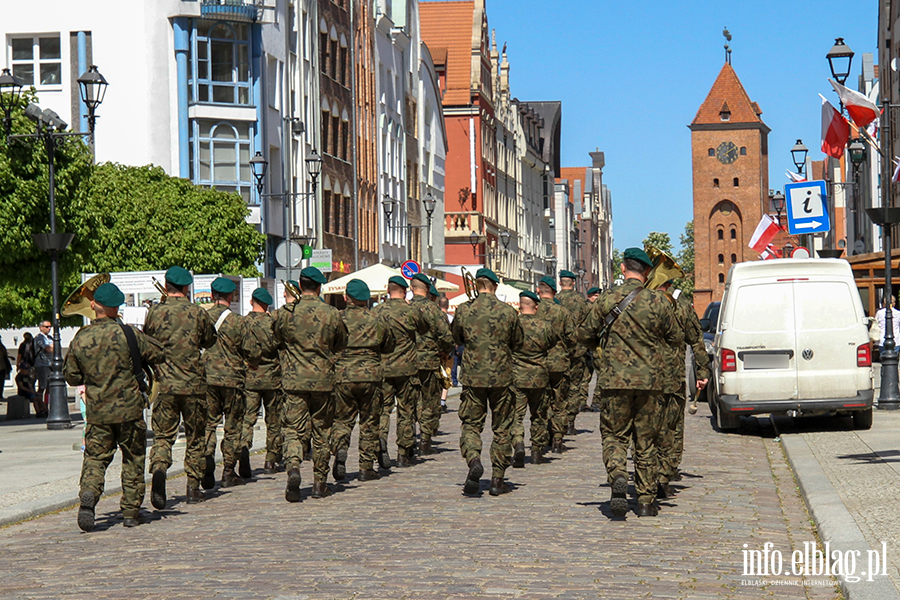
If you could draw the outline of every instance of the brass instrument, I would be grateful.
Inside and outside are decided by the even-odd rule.
[[[450,371],[445,365],[441,364],[440,367],[441,382],[443,389],[448,390],[452,388],[452,381]]]
[[[654,265],[648,274],[644,287],[648,289],[657,289],[668,281],[675,279],[684,277],[684,273],[682,269],[668,253],[653,247],[647,247],[646,252],[653,262]]]
[[[478,297],[478,292],[474,276],[464,267],[461,267],[461,272],[463,280],[465,293],[470,300],[474,299]]]
[[[110,282],[111,277],[109,273],[101,273],[92,277],[84,282],[69,295],[64,302],[60,312],[61,316],[66,317],[72,317],[78,315],[85,317],[91,320],[95,318],[95,314],[90,305],[93,298],[93,294],[101,284]]]
[[[281,281],[285,288],[291,296],[293,296],[295,300],[299,300],[301,296],[301,292],[299,288],[289,281],[281,280]]]
[[[168,293],[164,285],[159,282],[155,277],[151,277],[154,287],[160,292],[161,296],[160,303],[164,303],[168,297]]]

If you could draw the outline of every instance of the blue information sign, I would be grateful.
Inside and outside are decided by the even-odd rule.
[[[404,277],[410,279],[421,271],[420,265],[416,261],[412,260],[406,260],[401,266],[401,271]]]
[[[785,185],[785,200],[789,233],[794,235],[826,232],[830,230],[830,222],[826,199],[826,181],[808,181],[806,182],[793,183]]]

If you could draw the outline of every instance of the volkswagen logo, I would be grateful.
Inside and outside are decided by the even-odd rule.
[[[807,348],[802,351],[802,358],[808,361],[812,359],[814,355],[814,352],[809,348]]]

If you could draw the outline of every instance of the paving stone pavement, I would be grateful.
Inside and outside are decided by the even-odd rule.
[[[252,456],[256,479],[245,486],[218,491],[206,504],[185,505],[183,477],[169,481],[170,501],[165,511],[154,511],[145,501],[147,523],[134,529],[122,528],[117,497],[104,498],[97,507],[98,528],[89,535],[78,530],[72,509],[0,529],[0,598],[265,598],[271,599],[618,598],[840,598],[834,584],[804,586],[796,577],[743,577],[743,544],[758,550],[768,541],[786,557],[815,535],[779,444],[763,431],[726,436],[712,430],[705,406],[696,416],[688,416],[683,481],[673,486],[678,496],[663,502],[659,518],[614,520],[608,508],[609,489],[605,483],[597,413],[582,413],[577,420],[580,433],[566,442],[571,450],[547,464],[508,470],[514,492],[495,498],[487,495],[487,479],[482,480],[483,497],[463,497],[461,491],[466,469],[458,451],[458,390],[454,389],[436,443],[439,452],[409,469],[397,469],[377,482],[356,481],[356,452],[351,445],[348,480],[331,499],[309,499],[312,476],[310,463],[303,463],[303,503],[284,502],[285,474],[262,475],[262,454]],[[488,432],[483,457],[487,460]]]

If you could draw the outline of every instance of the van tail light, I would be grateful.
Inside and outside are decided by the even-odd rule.
[[[869,367],[872,365],[871,350],[870,344],[866,343],[857,347],[857,367]]]
[[[723,372],[737,372],[736,364],[737,360],[735,352],[726,348],[722,348],[720,351],[720,362]]]

